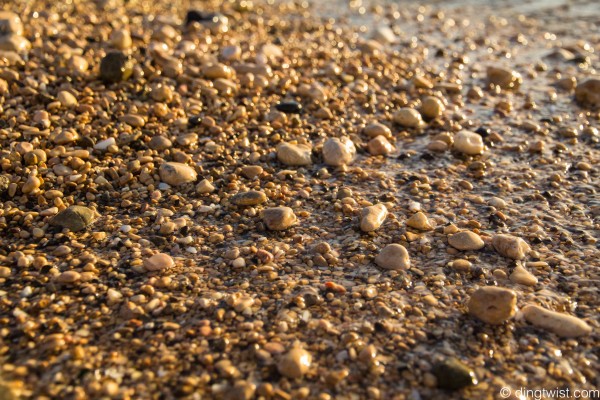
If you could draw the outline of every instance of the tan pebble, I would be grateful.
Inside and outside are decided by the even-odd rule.
[[[159,169],[159,174],[162,181],[172,186],[176,186],[196,181],[197,177],[196,171],[191,167],[185,164],[176,162],[168,162],[161,165]]]
[[[57,98],[63,107],[73,107],[79,104],[78,103],[78,102],[74,95],[67,91],[62,91],[58,93]]]
[[[457,249],[466,251],[471,250],[479,250],[485,246],[484,242],[479,235],[471,231],[464,231],[448,236],[448,243],[453,247]]]
[[[299,348],[294,348],[280,358],[280,359],[277,365],[278,372],[288,378],[295,379],[302,378],[310,369],[312,362],[312,356],[306,350]]]
[[[534,286],[538,283],[538,279],[531,273],[521,266],[517,266],[511,274],[509,278],[511,282],[527,286]]]
[[[439,118],[444,113],[445,107],[442,101],[436,97],[430,96],[423,99],[421,107],[421,113],[425,118],[432,119]]]
[[[366,207],[361,210],[361,216],[360,227],[363,232],[369,232],[377,230],[381,226],[385,220],[388,214],[388,209],[382,204],[380,203],[375,205]]]
[[[253,190],[245,192],[239,193],[235,195],[231,198],[231,202],[236,205],[241,206],[253,206],[261,204],[267,201],[267,197],[264,192]]]
[[[421,115],[418,111],[411,108],[402,108],[393,113],[393,121],[398,124],[404,127],[409,128],[418,128],[424,125]]]
[[[311,155],[311,150],[309,146],[305,145],[300,145],[288,143],[281,143],[277,148],[277,157],[280,162],[286,165],[295,166],[306,166],[312,164]]]
[[[144,260],[143,264],[146,270],[151,271],[159,271],[167,269],[173,267],[175,264],[171,256],[167,254],[163,253],[158,253]]]
[[[496,325],[504,322],[513,317],[516,312],[517,295],[514,291],[506,288],[491,286],[486,286],[479,289],[473,293],[469,300],[467,305],[469,313],[486,323]]]
[[[76,232],[84,229],[93,222],[95,216],[93,210],[82,206],[71,206],[57,214],[50,222],[53,225],[68,229],[74,232]]]
[[[497,234],[492,239],[492,244],[495,249],[500,255],[516,260],[520,260],[524,259],[531,250],[529,245],[522,239],[511,235],[505,234]]]
[[[74,283],[80,280],[81,276],[77,271],[71,271],[73,270],[69,271],[66,271],[62,273],[55,278],[56,282],[60,283],[71,284],[69,283]]]
[[[376,137],[381,135],[388,139],[392,139],[392,132],[390,128],[385,125],[378,122],[372,122],[363,128],[363,133],[370,137]]]
[[[527,305],[522,309],[522,313],[526,321],[535,326],[553,333],[561,337],[572,338],[588,335],[592,332],[592,328],[584,321],[576,317],[569,315],[549,310],[536,305]]]
[[[447,150],[448,150],[449,146],[446,142],[439,140],[433,140],[428,144],[427,149],[431,151],[439,152],[443,152]]]
[[[496,197],[492,197],[489,201],[489,205],[494,207],[499,210],[505,209],[507,205],[506,201],[500,198]]]
[[[271,230],[284,230],[296,224],[297,218],[292,209],[288,207],[275,207],[264,210],[263,215],[263,220],[267,228]]]
[[[582,106],[592,108],[590,109],[596,110],[600,109],[600,78],[592,78],[586,80],[582,83],[578,84],[575,90],[575,98],[578,104]]]
[[[120,122],[124,122],[133,127],[142,128],[145,124],[145,122],[142,116],[131,114],[127,114],[121,117],[120,118]]]
[[[247,166],[243,166],[241,171],[242,175],[248,179],[253,179],[262,174],[263,170],[264,169],[260,166],[256,165],[251,165]]]
[[[214,185],[211,182],[206,179],[203,179],[196,187],[196,192],[200,194],[205,194],[212,193],[215,189]]]
[[[389,244],[377,255],[375,259],[375,263],[380,267],[385,269],[394,270],[406,270],[410,268],[410,260],[408,252],[404,246],[397,244]]]
[[[383,155],[387,155],[395,151],[395,147],[391,144],[385,136],[379,135],[372,139],[368,143],[368,150],[370,154],[374,156]]]
[[[160,102],[169,102],[172,100],[173,96],[172,90],[169,86],[162,84],[157,84],[152,87],[151,96],[153,100]]]
[[[7,51],[7,52],[24,53],[28,51],[31,47],[31,43],[25,38],[19,35],[13,34],[9,34],[5,35],[0,35],[0,50]]]
[[[412,81],[415,88],[422,89],[432,89],[433,87],[433,83],[427,78],[421,75],[416,75],[413,79]]]
[[[487,72],[487,77],[488,83],[501,87],[503,89],[518,89],[522,82],[522,78],[520,74],[514,71],[505,68],[495,67],[488,67]]]
[[[240,59],[240,58],[242,54],[242,50],[240,46],[236,45],[229,45],[231,46],[226,46],[222,48],[220,55],[223,60],[228,61],[234,61]]]
[[[58,145],[63,145],[71,143],[76,141],[79,137],[79,135],[75,132],[70,130],[64,129],[66,130],[63,130],[57,135],[53,138],[53,142]]]
[[[472,264],[470,261],[463,259],[457,259],[453,261],[452,260],[451,267],[454,269],[460,271],[465,272],[469,271]]]
[[[354,144],[347,136],[342,138],[329,138],[324,144],[322,150],[323,157],[325,164],[332,166],[338,166],[351,164],[356,154],[356,149]]]
[[[172,147],[172,141],[166,137],[161,135],[157,135],[152,137],[148,145],[151,149],[160,151],[168,149]]]
[[[129,31],[124,29],[119,29],[112,32],[109,38],[109,41],[112,47],[121,50],[126,50],[132,47],[132,39]]]
[[[41,185],[41,181],[38,177],[34,176],[29,176],[29,177],[22,187],[21,191],[25,194],[29,194],[33,192],[38,189]]]
[[[0,11],[0,35],[5,35],[9,34],[22,35],[23,33],[23,26],[20,17],[16,14],[12,12],[8,11]]]
[[[500,269],[496,269],[493,271],[493,275],[496,279],[501,280],[507,279],[508,277],[505,271],[504,271]]]
[[[425,231],[432,230],[433,228],[428,218],[423,212],[419,211],[411,216],[406,222],[409,227],[420,230]]]
[[[216,64],[208,65],[203,68],[202,72],[206,78],[211,79],[215,79],[222,78],[227,79],[233,77],[233,71],[230,67],[223,64],[218,63]]]
[[[453,145],[453,149],[461,153],[469,155],[477,155],[483,153],[484,145],[482,137],[477,133],[465,130],[462,130],[456,134]]]

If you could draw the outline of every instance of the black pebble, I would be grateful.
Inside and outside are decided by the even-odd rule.
[[[201,116],[192,116],[188,121],[188,125],[191,127],[195,127],[199,125],[202,121]]]
[[[479,127],[475,132],[484,138],[488,137],[491,133],[491,130],[488,128],[483,127]]]
[[[279,111],[290,114],[299,114],[302,110],[302,105],[295,101],[286,101],[278,103],[275,107],[278,111]]]

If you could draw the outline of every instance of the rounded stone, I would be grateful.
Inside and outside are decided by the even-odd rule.
[[[144,260],[143,265],[147,271],[159,271],[167,269],[172,267],[175,265],[174,261],[170,255],[163,253],[158,253]]]
[[[388,139],[392,139],[392,132],[390,128],[383,124],[378,122],[372,122],[363,128],[363,133],[370,137],[374,138],[381,135]]]
[[[282,356],[277,364],[277,368],[280,374],[288,378],[295,379],[302,378],[307,373],[311,366],[312,362],[312,355],[305,350],[300,348],[294,348]]]
[[[379,135],[372,139],[368,143],[368,150],[370,154],[374,156],[383,155],[387,155],[395,151],[395,147],[391,144],[385,136]]]
[[[153,136],[148,145],[151,149],[160,151],[168,149],[172,147],[172,141],[166,137],[161,135],[155,135],[157,136]]]
[[[474,316],[486,323],[494,325],[501,324],[514,316],[516,309],[517,295],[513,290],[492,286],[486,286],[479,289],[472,294],[467,304],[469,314]]]
[[[322,151],[324,163],[331,166],[337,166],[346,165],[352,163],[356,154],[356,149],[354,143],[349,138],[346,137],[342,138],[330,138],[324,143]]]
[[[482,154],[484,150],[484,145],[482,137],[478,134],[474,132],[466,130],[462,130],[456,134],[453,145],[453,149],[458,152],[468,155],[475,155]]]
[[[288,207],[275,207],[264,210],[263,215],[263,220],[267,228],[271,230],[283,230],[287,229],[296,224],[297,218],[292,209]]]
[[[596,110],[600,109],[600,78],[591,78],[577,85],[575,91],[575,98],[578,104],[582,106],[590,108]]]
[[[94,219],[94,211],[86,207],[74,205],[76,206],[71,206],[57,214],[51,221],[51,225],[57,226],[68,229],[74,232],[80,231],[84,229],[92,223]]]
[[[432,373],[436,378],[438,387],[449,390],[457,390],[464,387],[476,385],[478,381],[473,370],[457,359],[455,358],[449,358],[436,363],[432,369]]]
[[[407,128],[417,128],[421,127],[424,123],[421,115],[417,110],[410,108],[402,108],[393,113],[393,121],[397,124]]]
[[[196,171],[191,167],[185,164],[176,162],[168,162],[161,165],[159,169],[159,174],[162,181],[172,186],[177,186],[196,181],[197,177]]]
[[[125,54],[119,51],[112,51],[107,54],[103,58],[100,65],[100,78],[107,83],[114,83],[126,80],[132,75],[134,64],[133,60]]]
[[[277,157],[280,162],[286,165],[293,166],[306,166],[312,164],[311,155],[311,150],[309,146],[301,144],[281,143],[277,148]]]
[[[22,53],[27,52],[31,47],[31,43],[25,38],[19,35],[13,34],[8,34],[6,35],[0,35],[0,50],[9,52]]]
[[[375,257],[375,262],[379,267],[390,270],[406,270],[410,268],[410,260],[408,252],[405,247],[399,244],[390,244],[380,251],[380,253]]]
[[[239,193],[233,196],[231,200],[232,203],[239,206],[253,206],[261,204],[267,201],[267,195],[263,192],[254,190],[250,190],[250,191]]]
[[[426,231],[432,230],[433,227],[427,217],[423,212],[419,211],[412,215],[407,221],[407,225],[412,228],[419,230]]]
[[[492,244],[496,251],[502,256],[516,260],[522,260],[527,256],[531,249],[529,245],[522,239],[511,235],[505,234],[497,234],[492,239]]]
[[[13,34],[20,36],[23,34],[23,25],[19,16],[13,12],[7,11],[0,11],[0,35],[4,35]]]
[[[427,96],[429,97],[424,98],[422,102],[421,109],[421,114],[426,118],[430,119],[434,119],[440,117],[444,113],[445,107],[443,103],[439,98],[431,96]]]
[[[522,78],[520,74],[512,70],[504,68],[498,67],[487,67],[487,79],[488,83],[501,87],[503,89],[512,89],[510,90],[518,89],[522,82]]]
[[[448,243],[453,247],[459,250],[467,251],[474,250],[479,250],[485,246],[484,242],[479,235],[471,231],[464,231],[448,236]]]
[[[510,281],[514,283],[520,284],[526,286],[534,286],[538,283],[538,279],[531,273],[528,270],[521,266],[517,266],[513,271],[509,277]]]
[[[380,203],[372,206],[364,207],[361,211],[361,216],[360,227],[363,232],[369,232],[377,230],[381,226],[385,220],[388,214],[388,209],[382,204]]]

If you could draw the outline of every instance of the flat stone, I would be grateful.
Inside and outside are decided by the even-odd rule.
[[[480,288],[474,292],[469,300],[467,305],[469,313],[486,323],[494,325],[501,324],[514,316],[516,309],[517,296],[515,291],[505,288],[490,286]]]
[[[479,235],[471,231],[463,231],[452,235],[449,235],[448,239],[448,243],[453,247],[459,250],[467,251],[472,250],[479,250],[485,246],[484,242]]]
[[[161,135],[157,135],[152,137],[148,145],[151,149],[160,151],[168,149],[172,147],[172,141],[166,137]]]
[[[361,216],[360,227],[363,232],[370,232],[378,229],[382,225],[388,215],[388,211],[384,204],[380,203],[372,206],[364,207],[361,211]]]
[[[250,191],[239,193],[233,196],[231,200],[232,203],[239,206],[253,206],[261,204],[267,201],[267,195],[263,192],[254,190],[250,190]]]
[[[406,270],[410,268],[410,260],[408,252],[405,247],[399,244],[389,244],[375,257],[375,262],[379,267],[390,270]]]
[[[74,205],[58,213],[51,221],[51,225],[57,226],[68,229],[71,231],[75,232],[83,230],[93,222],[95,216],[94,211],[86,207]]]
[[[374,138],[381,135],[388,139],[392,139],[392,132],[390,128],[383,124],[378,122],[372,122],[363,128],[363,133],[370,137]]]
[[[511,274],[509,278],[511,282],[527,286],[534,286],[538,283],[538,279],[531,273],[528,270],[521,266],[517,266]]]
[[[561,337],[568,338],[574,338],[588,335],[592,332],[592,328],[583,320],[570,315],[549,310],[536,305],[527,305],[522,309],[522,313],[526,321],[535,326],[542,329],[553,333]]]
[[[484,143],[482,137],[478,134],[474,132],[466,130],[462,130],[455,135],[453,146],[453,149],[458,152],[468,155],[478,155],[483,153],[484,149]]]
[[[312,363],[312,355],[305,350],[300,348],[294,348],[282,356],[277,364],[277,368],[280,374],[288,378],[295,379],[302,378],[304,374],[306,374],[310,368]]]
[[[196,181],[197,177],[196,171],[191,167],[185,164],[176,162],[168,162],[161,165],[159,169],[159,174],[162,181],[172,186],[177,186]]]
[[[419,211],[412,215],[406,222],[408,226],[415,229],[424,231],[428,231],[434,229],[427,217],[423,212]]]
[[[271,230],[283,230],[287,229],[296,224],[297,218],[292,209],[288,207],[275,207],[264,210],[263,215],[263,220],[267,228]]]
[[[457,390],[469,386],[477,385],[478,381],[473,370],[456,358],[449,358],[436,363],[433,367],[432,370],[433,375],[437,378],[437,384],[439,388],[450,390]]]
[[[175,265],[174,261],[170,255],[163,253],[158,253],[144,260],[143,265],[147,271],[159,271],[167,269],[172,267]]]
[[[311,150],[309,146],[301,144],[281,143],[277,148],[277,157],[280,162],[286,165],[293,166],[306,166],[312,164],[311,154]]]
[[[354,143],[349,138],[346,137],[342,138],[330,138],[324,143],[322,151],[324,163],[331,166],[338,166],[350,164],[352,163],[356,154],[356,149]]]
[[[522,239],[511,235],[505,234],[497,234],[492,239],[492,244],[495,249],[500,255],[516,260],[521,260],[525,258],[531,250],[529,245]]]
[[[81,274],[80,273],[76,271],[70,270],[71,271],[66,271],[57,276],[56,275],[55,281],[59,283],[66,284],[70,284],[78,282],[81,278]]]
[[[522,83],[522,79],[521,75],[517,72],[509,69],[498,67],[487,67],[487,79],[488,83],[501,87],[503,89],[507,89],[514,90],[519,88]]]
[[[302,112],[302,108],[303,108],[301,104],[295,101],[282,101],[275,105],[276,110],[280,111],[287,114],[298,114]]]

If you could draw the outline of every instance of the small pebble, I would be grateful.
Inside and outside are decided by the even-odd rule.
[[[332,166],[338,166],[351,164],[356,154],[356,149],[354,143],[349,138],[346,137],[342,138],[330,138],[324,143],[322,151],[325,164]]]
[[[363,208],[361,212],[360,227],[363,232],[371,232],[377,230],[382,225],[388,215],[388,211],[384,204],[379,203],[375,205]]]
[[[370,154],[374,156],[383,155],[387,155],[395,151],[395,147],[390,143],[386,137],[382,135],[379,135],[372,139],[368,143],[368,150]]]
[[[297,218],[292,209],[288,207],[275,207],[273,208],[269,208],[264,210],[263,215],[263,220],[267,228],[271,230],[284,230],[289,228],[297,223]]]
[[[492,286],[487,286],[477,289],[471,296],[467,304],[469,314],[474,316],[486,323],[494,325],[501,324],[514,316],[516,312],[517,295],[513,290]]]
[[[484,150],[484,145],[482,137],[478,134],[472,131],[462,130],[455,135],[453,146],[453,149],[458,152],[468,155],[475,155],[482,154]]]
[[[191,167],[185,164],[176,162],[168,162],[161,165],[159,169],[159,174],[162,181],[168,184],[173,186],[177,186],[196,181],[197,177],[196,171]]]
[[[526,305],[521,311],[527,322],[537,327],[555,334],[561,337],[568,338],[574,338],[588,335],[592,332],[592,328],[584,321],[576,317],[570,315],[549,310],[537,305]]]
[[[288,143],[281,143],[277,148],[277,157],[280,162],[286,165],[293,166],[306,166],[312,164],[311,154],[311,150],[309,146],[305,145],[300,145]]]
[[[511,235],[505,234],[497,234],[492,239],[492,244],[495,249],[500,255],[516,260],[521,260],[525,258],[531,250],[529,245],[522,239]]]
[[[410,260],[408,252],[405,247],[399,244],[390,244],[380,251],[380,253],[375,257],[375,262],[379,267],[390,270],[406,270],[410,268]]]
[[[479,250],[485,246],[484,242],[479,235],[471,231],[463,231],[452,235],[449,235],[448,239],[448,243],[453,247],[459,250],[467,251],[474,250]]]
[[[77,232],[83,230],[93,222],[94,218],[94,211],[86,207],[74,205],[76,206],[71,206],[57,214],[50,222],[53,225],[68,229],[73,232]]]
[[[397,124],[403,127],[410,128],[418,128],[424,125],[421,115],[417,110],[410,108],[402,108],[393,113],[393,121]]]
[[[170,255],[163,253],[158,253],[144,260],[143,265],[147,271],[159,271],[171,268],[175,265],[174,261]]]
[[[432,373],[437,379],[437,383],[438,387],[449,390],[457,390],[469,386],[477,385],[478,381],[473,370],[456,358],[449,358],[435,364],[432,369]]]
[[[267,201],[267,197],[264,192],[253,190],[245,192],[239,193],[233,196],[231,200],[232,203],[239,206],[253,206],[261,204]]]
[[[590,109],[596,110],[600,109],[600,78],[590,78],[580,83],[576,86],[575,93],[575,98],[578,104],[582,106],[592,108]]]
[[[312,362],[312,355],[305,350],[300,348],[294,348],[282,356],[277,364],[277,369],[282,376],[293,379],[298,379],[303,377],[310,369]]]
[[[419,230],[424,231],[428,231],[434,229],[427,217],[423,212],[419,211],[412,215],[406,222],[409,227]]]
[[[538,283],[538,279],[531,273],[528,270],[521,266],[517,266],[513,271],[509,277],[511,282],[527,286],[534,286]]]
[[[508,89],[515,90],[519,88],[522,83],[522,78],[520,74],[514,71],[505,68],[495,67],[488,67],[487,72],[487,77],[488,83],[501,87],[503,89]]]

